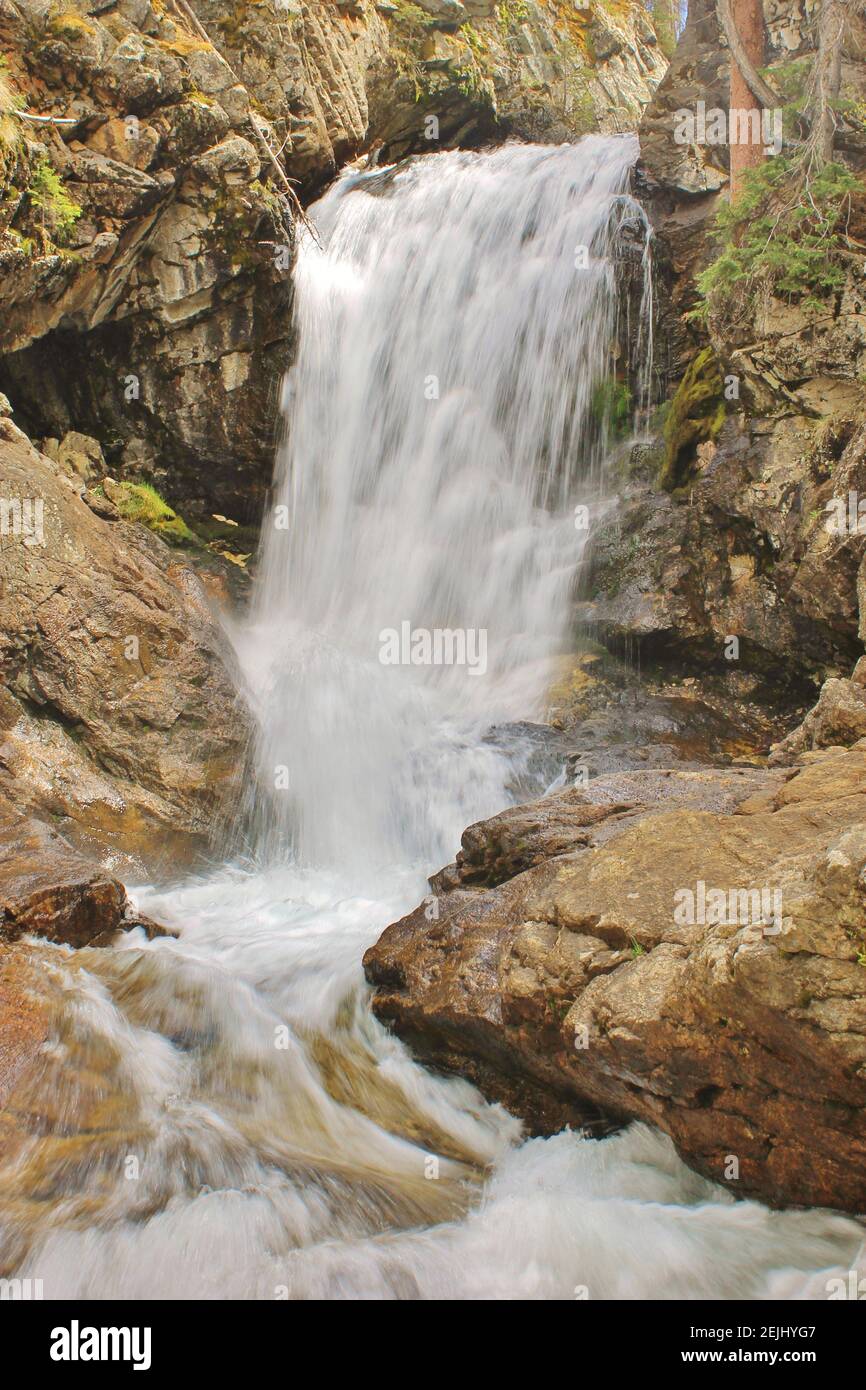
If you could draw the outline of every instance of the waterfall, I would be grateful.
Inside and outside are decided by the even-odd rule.
[[[846,1277],[863,1238],[859,1224],[824,1211],[773,1213],[689,1172],[666,1137],[640,1124],[599,1142],[571,1132],[524,1142],[519,1122],[463,1081],[428,1074],[371,1014],[360,958],[387,924],[417,904],[469,820],[503,809],[524,751],[489,726],[542,711],[552,661],[569,645],[569,602],[587,542],[586,517],[607,506],[598,387],[611,377],[617,324],[615,252],[626,221],[646,230],[626,191],[635,140],[590,136],[576,146],[433,155],[394,170],[347,174],[313,210],[321,244],[304,241],[296,270],[298,355],[285,383],[286,440],[277,465],[255,610],[237,640],[261,726],[254,825],[259,853],[177,886],[141,890],[140,906],[180,935],[150,942],[133,932],[114,950],[41,947],[58,1026],[19,1102],[23,1115],[47,1116],[0,1171],[0,1274],[41,1280],[47,1298],[469,1299],[690,1298],[822,1297],[827,1275]],[[401,657],[405,623],[428,661],[382,662],[390,629]],[[428,649],[415,638],[448,629],[453,646]]]
[[[302,235],[296,277],[298,350],[283,393],[286,427],[265,527],[257,619],[247,642],[261,722],[259,781],[281,793],[259,797],[258,844],[277,857],[290,846],[305,863],[435,860],[449,854],[464,824],[505,805],[507,768],[500,754],[477,739],[482,724],[541,713],[552,656],[568,647],[569,599],[588,535],[584,514],[603,504],[604,420],[599,418],[600,388],[613,370],[617,323],[616,244],[622,220],[638,207],[625,193],[636,152],[635,138],[595,136],[571,147],[506,146],[491,154],[442,153],[389,170],[346,174],[314,209],[320,242]],[[435,665],[435,633],[449,632]],[[397,661],[383,665],[389,632]]]

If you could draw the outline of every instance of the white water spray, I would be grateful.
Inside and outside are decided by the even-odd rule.
[[[41,949],[56,982],[56,1038],[14,1102],[22,1113],[55,1116],[55,1128],[15,1149],[0,1178],[0,1273],[42,1279],[46,1298],[567,1298],[824,1296],[827,1279],[857,1259],[859,1226],[825,1212],[773,1214],[695,1176],[678,1161],[670,1141],[640,1125],[600,1142],[568,1133],[519,1145],[519,1124],[463,1082],[430,1077],[370,1015],[359,960],[387,923],[420,900],[426,874],[453,852],[465,824],[506,804],[513,759],[484,733],[491,719],[528,716],[543,700],[549,660],[566,641],[569,595],[586,535],[573,525],[575,504],[601,505],[603,434],[593,422],[595,391],[610,371],[616,302],[612,258],[634,141],[592,137],[573,147],[433,156],[399,171],[344,179],[314,211],[324,246],[304,245],[298,270],[299,352],[287,386],[288,439],[277,473],[273,507],[286,507],[287,531],[267,530],[260,603],[240,643],[261,720],[259,770],[272,795],[259,800],[258,847],[271,864],[257,873],[231,868],[175,891],[142,895],[152,916],[181,928],[179,941],[127,938],[118,951]],[[489,637],[487,672],[474,678],[466,664],[383,666],[379,634],[406,621],[415,629],[486,629]]]

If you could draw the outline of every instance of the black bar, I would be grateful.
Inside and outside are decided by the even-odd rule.
[[[255,1377],[282,1369],[287,1379],[296,1375],[334,1374],[335,1354],[362,1372],[372,1350],[383,1374],[391,1381],[398,1366],[401,1379],[427,1378],[439,1363],[453,1371],[468,1350],[467,1336],[493,1372],[501,1355],[514,1374],[514,1314],[498,1335],[498,1309],[481,1314],[452,1308],[443,1324],[441,1311],[415,1310],[408,1325],[423,1338],[421,1360],[382,1362],[382,1336],[405,1329],[407,1313],[396,1305],[375,1310],[366,1302],[362,1316],[344,1304],[332,1303],[312,1319],[325,1318],[329,1337],[317,1340],[309,1309],[290,1303],[152,1302],[29,1302],[0,1301],[0,1330],[7,1353],[15,1345],[25,1350],[28,1372],[62,1379],[69,1376],[181,1374],[188,1372],[223,1374],[239,1355]],[[629,1370],[702,1375],[707,1368],[738,1372],[757,1370],[772,1382],[776,1375],[792,1369],[815,1372],[822,1378],[857,1363],[865,1325],[862,1294],[831,1301],[650,1303],[576,1301],[568,1310],[537,1308],[519,1341],[536,1374],[596,1379],[606,1365],[618,1375]],[[549,1316],[556,1341],[537,1344],[537,1332]],[[81,1354],[104,1349],[109,1359],[91,1360]],[[333,1339],[337,1327],[354,1333],[349,1340]],[[102,1338],[101,1329],[118,1329],[116,1338]],[[110,1358],[115,1346],[127,1359]]]

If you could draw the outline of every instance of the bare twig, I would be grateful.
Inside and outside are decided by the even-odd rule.
[[[63,118],[51,116],[45,116],[33,114],[16,109],[8,113],[21,119],[41,124],[49,124],[55,126],[70,126],[79,124],[79,118]]]

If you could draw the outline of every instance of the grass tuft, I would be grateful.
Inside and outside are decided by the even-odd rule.
[[[117,485],[123,495],[119,497],[113,489],[112,496],[121,514],[125,519],[143,524],[171,545],[194,544],[198,539],[186,524],[150,484],[122,482]]]

